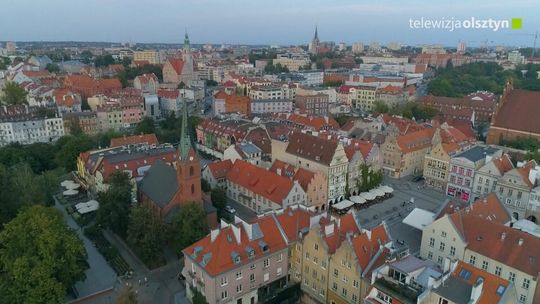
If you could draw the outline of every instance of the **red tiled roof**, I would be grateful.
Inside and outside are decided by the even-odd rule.
[[[110,146],[113,147],[124,146],[136,144],[141,144],[156,145],[159,143],[157,138],[155,134],[151,133],[153,134],[136,135],[113,138],[112,137]]]
[[[244,264],[276,252],[287,248],[286,242],[279,230],[277,223],[271,214],[257,219],[252,225],[257,225],[262,233],[262,237],[251,239],[242,223],[233,225],[220,229],[214,239],[209,235],[189,246],[183,250],[184,255],[192,259],[202,267],[203,267],[208,274],[215,276],[238,266],[232,258],[233,254],[238,255],[240,259],[240,264]],[[265,253],[260,245],[262,240],[269,247]],[[248,247],[253,250],[254,255],[250,258],[247,252]],[[203,257],[208,258],[204,266]],[[200,251],[195,255],[196,249]],[[234,230],[238,231],[235,236]]]
[[[26,76],[30,78],[42,78],[49,77],[52,75],[46,70],[42,71],[22,71],[22,73]]]
[[[429,128],[399,136],[398,135],[397,142],[403,153],[407,153],[413,151],[419,150],[431,146],[431,142],[435,131],[433,128]]]
[[[294,132],[291,136],[285,152],[320,163],[328,165],[331,162],[339,142],[332,140],[328,140],[318,137],[299,132]]]
[[[348,159],[350,161],[356,151],[359,151],[364,160],[368,157],[370,152],[372,151],[374,144],[367,141],[360,140],[356,139],[352,139],[354,140],[351,140],[351,144],[345,147],[344,148],[346,154]]]
[[[368,264],[379,250],[381,245],[383,246],[390,241],[390,239],[385,227],[383,224],[382,224],[372,229],[369,233],[363,233],[358,235],[351,240],[351,244],[356,255],[358,259],[359,264],[363,270],[367,268]]]
[[[208,168],[212,174],[213,177],[217,179],[221,178],[225,178],[227,174],[233,165],[232,161],[230,159],[226,159],[228,160],[216,161],[208,164]]]
[[[178,58],[169,58],[168,61],[171,65],[177,74],[180,75],[182,71],[184,63],[184,62],[182,59]]]
[[[540,242],[539,238],[528,233],[507,226],[496,221],[467,214],[462,217],[463,229],[463,233],[467,242],[467,248],[472,251],[478,253],[535,277],[540,273]]]
[[[503,224],[505,224],[511,220],[511,216],[494,193],[490,193],[485,198],[481,198],[472,203],[471,205],[453,212],[453,213],[449,215],[451,220],[453,221],[456,227],[463,235],[464,230],[462,219],[466,216],[471,216],[475,218],[485,219],[490,221],[494,221]]]
[[[294,209],[290,208],[286,208],[281,214],[279,214],[276,218],[283,230],[286,236],[289,241],[295,241],[299,239],[299,233],[303,231],[307,231],[310,226],[310,222],[311,212],[302,208],[298,208]]]
[[[170,99],[174,99],[178,98],[179,94],[179,90],[163,89],[159,89],[157,92],[158,96],[162,98]]]
[[[501,295],[497,293],[499,287],[502,286],[506,288],[510,285],[509,281],[483,270],[477,268],[469,264],[462,261],[458,261],[458,264],[454,271],[453,270],[452,276],[457,280],[465,281],[468,285],[474,286],[478,281],[478,279],[482,278],[483,282],[481,294],[476,303],[479,304],[486,304],[499,303],[501,299]],[[465,279],[459,274],[464,270],[465,270],[471,273],[470,277]]]
[[[517,168],[516,169],[521,176],[524,183],[531,189],[534,187],[534,184],[530,181],[529,176],[529,172],[536,167],[537,163],[533,160],[531,160],[521,167]]]
[[[294,184],[290,179],[276,174],[272,172],[249,163],[242,160],[236,160],[227,175],[227,180],[262,196],[279,205],[282,205],[283,201],[290,192]]]
[[[500,174],[502,175],[507,172],[514,168],[514,166],[510,159],[509,155],[507,153],[503,153],[501,157],[494,159],[493,158],[493,163],[497,168],[498,169]]]

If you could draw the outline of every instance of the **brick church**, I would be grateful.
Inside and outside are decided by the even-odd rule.
[[[198,204],[204,209],[207,214],[207,220],[210,228],[217,226],[217,219],[216,210],[212,205],[209,195],[203,195],[201,188],[201,172],[199,159],[196,152],[192,146],[188,131],[187,122],[188,118],[186,104],[184,103],[182,114],[182,121],[180,142],[177,151],[176,160],[172,166],[160,160],[156,161],[152,166],[145,174],[138,186],[138,194],[140,202],[148,205],[162,218],[166,221],[170,215],[179,210],[182,205],[193,202]]]

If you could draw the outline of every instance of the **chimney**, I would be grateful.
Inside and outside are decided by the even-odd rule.
[[[522,246],[524,241],[521,237],[518,241],[518,245],[521,246]]]
[[[281,177],[282,171],[281,173],[281,168],[277,168],[276,172],[278,176],[279,174]]]
[[[506,236],[506,232],[502,232],[501,236],[501,240],[505,240]]]

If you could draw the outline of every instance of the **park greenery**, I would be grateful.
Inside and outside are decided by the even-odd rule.
[[[540,141],[534,138],[527,137],[523,137],[512,141],[503,141],[500,145],[511,147],[513,148],[527,151],[526,159],[530,160],[534,160],[540,164]]]
[[[209,228],[206,219],[206,214],[201,205],[194,203],[189,203],[184,205],[174,214],[172,216],[168,229],[169,231],[168,242],[177,253],[178,253],[185,248],[208,234]]]
[[[479,90],[484,90],[492,92],[496,94],[501,94],[506,83],[511,79],[515,88],[520,88],[530,90],[540,91],[540,80],[537,79],[537,71],[540,71],[540,66],[531,64],[521,65],[512,70],[506,70],[496,63],[492,62],[487,63],[483,62],[478,62],[455,67],[450,66],[446,68],[437,70],[436,77],[428,83],[428,93],[438,96],[461,97]],[[525,70],[525,75],[521,72]]]
[[[164,232],[166,228],[161,218],[159,218],[155,212],[146,205],[139,205],[131,209],[129,213],[129,220],[127,232],[127,242],[130,246],[137,254],[139,258],[149,266],[158,266],[161,258],[162,260],[161,253],[165,244],[167,235]]]
[[[2,104],[7,105],[16,105],[27,104],[26,96],[27,98],[27,92],[20,86],[16,82],[9,81],[4,84],[2,91],[3,91],[3,95],[0,100]]]
[[[226,193],[224,189],[220,187],[215,187],[217,188],[211,189],[210,195],[211,193],[211,200],[213,205],[217,210],[217,212],[218,218],[222,218],[226,215],[225,206],[226,208],[227,200]]]
[[[410,119],[421,120],[425,121],[430,119],[439,113],[434,108],[417,103],[412,102],[408,102],[404,104],[396,104],[395,106],[391,107],[380,101],[375,101],[372,113],[387,113],[391,115],[398,115]]]
[[[124,65],[124,69],[118,72],[116,76],[121,82],[123,87],[127,87],[130,81],[132,81],[136,77],[140,75],[154,73],[161,82],[163,79],[162,69],[158,65],[146,64],[140,67],[133,67],[128,65]]]
[[[58,64],[54,63],[51,63],[47,64],[47,65],[45,69],[50,73],[59,73],[60,71],[60,66],[59,68]]]
[[[63,303],[68,289],[76,282],[85,278],[85,271],[88,267],[86,260],[86,253],[82,242],[74,232],[67,228],[60,212],[50,207],[38,206],[32,206],[21,211],[13,220],[6,224],[0,234],[0,303]]]
[[[98,196],[98,200],[100,203],[100,207],[97,212],[97,222],[104,228],[109,229],[114,232],[119,236],[126,237],[127,233],[129,218],[129,212],[132,201],[132,186],[128,174],[121,171],[116,171],[109,177],[108,182],[109,186],[107,190],[99,193]]]
[[[272,74],[289,73],[289,69],[285,66],[282,66],[280,63],[274,64],[272,62],[268,62],[264,69],[264,72],[268,74]]]

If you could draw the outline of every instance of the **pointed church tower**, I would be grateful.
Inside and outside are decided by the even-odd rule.
[[[182,113],[181,135],[178,150],[178,156],[176,169],[177,173],[177,179],[179,190],[177,200],[180,204],[191,202],[202,203],[201,178],[201,174],[200,163],[197,154],[191,144],[188,128],[188,123],[187,104],[184,98]]]
[[[182,69],[181,76],[181,80],[187,87],[191,86],[194,79],[194,70],[193,57],[192,59],[190,40],[187,31],[185,32],[184,43],[182,53],[182,58],[184,62]]]
[[[318,28],[316,25],[315,29],[315,33],[313,38],[310,44],[309,45],[309,52],[313,54],[317,54],[319,50],[320,46],[320,41],[318,37]]]

